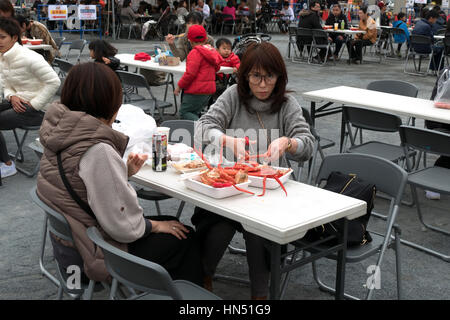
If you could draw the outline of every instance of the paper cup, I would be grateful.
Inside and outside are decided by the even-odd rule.
[[[168,139],[169,139],[169,135],[170,129],[169,127],[157,127],[157,132],[163,134],[165,134],[167,138]]]

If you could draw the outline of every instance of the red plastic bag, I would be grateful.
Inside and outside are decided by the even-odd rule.
[[[134,60],[144,61],[148,61],[151,60],[151,56],[144,52],[139,52],[141,53],[136,53],[134,57]]]

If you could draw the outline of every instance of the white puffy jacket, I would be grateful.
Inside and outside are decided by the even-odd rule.
[[[29,101],[33,108],[37,110],[45,111],[47,104],[51,101],[59,87],[60,83],[60,79],[56,73],[43,57],[39,54],[27,48],[15,43],[13,47],[5,53],[0,55],[0,68],[1,80],[4,87],[4,97],[9,100],[11,96],[17,96],[25,100]]]

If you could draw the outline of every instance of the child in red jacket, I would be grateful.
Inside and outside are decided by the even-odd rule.
[[[220,69],[220,65],[222,58],[212,46],[205,44],[207,40],[207,35],[205,29],[200,25],[191,25],[188,31],[188,39],[192,47],[192,49],[188,55],[186,61],[186,71],[179,81],[174,92],[177,96],[182,88],[184,92],[180,109],[180,118],[197,121],[201,112],[208,102],[212,94],[216,93],[215,76],[216,72]]]
[[[231,41],[225,38],[221,38],[216,41],[216,47],[218,52],[224,60],[219,66],[229,67],[233,67],[233,74],[237,73],[237,71],[240,65],[240,60],[238,56],[232,52],[232,45]],[[213,97],[215,101],[226,89],[228,78],[231,76],[218,73],[216,76],[216,92]]]

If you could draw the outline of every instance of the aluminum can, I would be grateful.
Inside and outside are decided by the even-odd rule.
[[[152,169],[158,172],[162,172],[167,170],[167,135],[159,133],[155,133],[152,138],[152,151],[153,155],[152,160]]]

